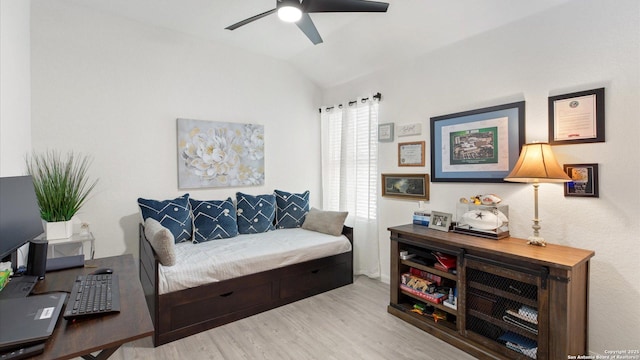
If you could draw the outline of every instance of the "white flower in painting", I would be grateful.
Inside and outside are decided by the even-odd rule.
[[[242,136],[239,142],[238,153],[241,157],[251,160],[261,160],[264,156],[264,137],[263,128],[257,125],[247,124],[243,126],[242,132],[243,130]]]
[[[264,173],[263,169],[256,169],[256,168],[241,164],[237,170],[237,178],[240,184],[251,185],[261,185],[264,181]]]
[[[200,186],[226,186],[259,185],[264,183],[264,133],[263,126],[259,125],[226,123],[212,126],[208,123],[200,122],[187,128],[179,129],[179,154],[181,165],[180,182],[184,177]]]
[[[194,174],[204,180],[215,180],[222,183],[228,183],[227,175],[239,162],[239,155],[234,149],[233,145],[236,139],[236,133],[225,128],[210,129],[205,133],[200,132],[199,129],[193,129],[190,134],[190,137],[181,154],[187,169]]]

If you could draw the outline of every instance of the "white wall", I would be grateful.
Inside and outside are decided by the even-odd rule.
[[[90,175],[100,179],[96,191],[78,216],[88,222],[96,238],[96,257],[127,253],[138,254],[137,225],[139,221],[137,198],[169,199],[185,193],[177,188],[176,118],[265,124],[265,186],[256,187],[189,190],[191,196],[198,199],[222,199],[241,191],[252,194],[272,193],[275,188],[290,191],[310,190],[313,206],[321,205],[319,155],[319,125],[317,109],[321,98],[320,90],[286,63],[199,39],[54,1],[33,1],[32,8],[32,139],[35,150],[57,149],[64,152],[73,150],[90,155],[93,159]]]
[[[640,208],[640,121],[640,2],[633,0],[616,1],[615,5],[605,0],[579,0],[453,45],[324,92],[324,104],[331,104],[373,91],[381,91],[380,123],[393,122],[400,124],[422,123],[422,135],[397,139],[392,143],[381,143],[379,168],[382,173],[411,172],[430,172],[429,129],[430,117],[522,100],[526,100],[526,141],[547,140],[548,119],[547,104],[548,96],[601,87],[606,87],[606,143],[555,146],[554,150],[561,163],[599,163],[600,198],[564,198],[561,184],[542,184],[540,188],[540,213],[543,236],[551,243],[595,250],[596,254],[591,263],[590,314],[589,328],[590,350],[602,354],[607,350],[637,348],[640,343],[640,292],[639,272]],[[433,210],[455,213],[455,205],[459,198],[486,193],[499,194],[510,207],[511,235],[525,238],[530,235],[533,215],[532,185],[517,184],[442,183],[431,183],[431,197],[428,207]],[[411,222],[411,215],[417,203],[380,197],[380,247],[384,282],[389,280],[389,250],[388,227]],[[397,168],[397,141],[425,140],[427,144],[427,166],[422,169]]]
[[[31,148],[30,95],[31,84],[30,79],[30,0],[0,0],[0,80],[0,141],[0,176],[17,176],[25,174],[25,154]]]
[[[638,348],[640,329],[640,286],[636,276],[640,269],[637,263],[640,216],[639,116],[640,60],[639,3],[635,0],[618,0],[614,6],[603,0],[577,0],[542,14],[490,32],[324,92],[323,102],[319,90],[284,63],[179,34],[65,5],[53,0],[40,0],[32,4],[32,139],[35,149],[78,150],[95,158],[91,173],[101,179],[96,193],[81,213],[97,237],[97,256],[137,252],[137,196],[162,198],[180,195],[176,181],[175,117],[265,124],[267,143],[267,182],[264,187],[189,191],[197,198],[221,198],[240,190],[252,193],[269,192],[277,187],[294,191],[311,189],[313,203],[320,204],[320,181],[317,107],[379,90],[382,94],[380,122],[423,123],[423,135],[401,139],[429,141],[429,117],[526,99],[527,141],[547,139],[547,96],[604,86],[606,90],[606,143],[554,147],[561,163],[591,162],[600,164],[600,199],[563,198],[561,185],[542,184],[540,202],[543,234],[549,242],[596,250],[592,264],[590,307],[590,348],[598,353],[614,349]],[[469,184],[431,183],[430,209],[453,212],[458,197],[497,192],[510,206],[513,236],[528,237],[533,211],[531,186],[520,184]],[[383,279],[389,281],[389,247],[387,227],[409,222],[415,203],[380,198],[380,241]],[[380,145],[380,172],[417,171],[396,167],[397,142]],[[3,162],[17,158],[0,154]]]

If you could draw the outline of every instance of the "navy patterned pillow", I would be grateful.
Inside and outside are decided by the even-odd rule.
[[[230,197],[226,200],[221,200],[201,201],[190,198],[189,200],[192,210],[194,227],[193,232],[193,243],[205,242],[210,240],[230,238],[237,236],[238,232],[236,217],[236,211],[232,200]]]
[[[276,198],[276,222],[275,226],[277,229],[290,228],[300,228],[304,222],[306,215],[309,211],[309,190],[299,194],[291,193],[279,190],[274,190]]]
[[[144,221],[148,218],[153,218],[166,228],[170,230],[174,237],[176,243],[178,243],[190,240],[192,235],[192,217],[189,202],[189,194],[187,193],[181,197],[171,200],[166,200],[162,201],[138,198],[138,204]]]
[[[273,224],[275,217],[275,196],[272,194],[254,196],[238,192],[236,193],[237,207],[237,216],[238,230],[240,234],[262,233],[275,229]]]

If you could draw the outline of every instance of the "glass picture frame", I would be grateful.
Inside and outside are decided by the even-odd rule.
[[[504,178],[508,175],[515,165],[525,138],[525,101],[512,103],[456,113],[431,118],[431,176],[433,182],[504,182]]]

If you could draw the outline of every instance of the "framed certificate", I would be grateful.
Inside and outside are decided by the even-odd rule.
[[[425,166],[425,144],[424,140],[419,142],[414,142],[398,143],[398,166]]]
[[[549,97],[549,143],[552,145],[563,145],[567,144],[601,142],[605,142],[605,131],[604,120],[605,116],[604,103],[604,88],[590,90]]]

